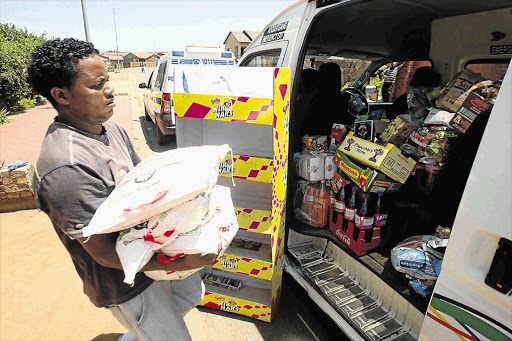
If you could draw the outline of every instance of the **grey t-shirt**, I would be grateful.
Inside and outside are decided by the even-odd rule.
[[[50,126],[46,134],[39,157],[36,164],[33,185],[37,206],[49,216],[60,239],[70,254],[76,269],[84,284],[84,291],[96,306],[105,307],[126,302],[146,289],[153,281],[141,273],[137,274],[133,288],[123,282],[124,274],[122,270],[103,267],[96,262],[76,239],[81,237],[81,231],[75,226],[86,226],[90,221],[95,211],[125,175],[141,161],[125,131],[116,123],[112,121],[105,122],[102,135],[91,134],[58,122],[57,118]],[[117,239],[117,233],[113,233],[112,238]]]

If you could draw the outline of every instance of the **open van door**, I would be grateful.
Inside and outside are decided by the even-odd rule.
[[[512,319],[512,298],[511,294],[512,278],[511,272],[512,218],[512,166],[511,162],[512,148],[512,67],[509,66],[500,92],[486,128],[469,177],[454,224],[448,247],[445,254],[441,274],[436,284],[420,334],[420,340],[440,340],[458,338],[472,340],[504,340],[512,338],[510,323]]]

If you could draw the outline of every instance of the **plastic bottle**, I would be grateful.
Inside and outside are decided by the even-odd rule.
[[[353,240],[357,241],[359,237],[360,230],[365,230],[365,240],[368,244],[372,240],[373,233],[374,215],[369,206],[368,202],[369,194],[363,194],[363,201],[360,207],[357,211],[355,215],[355,225],[353,235]]]
[[[308,183],[305,188],[304,201],[304,208],[303,210],[305,215],[310,219],[312,219],[314,211],[314,201],[315,203],[314,187],[312,183]]]
[[[345,187],[346,183],[343,179],[341,185],[341,186],[337,193],[336,192],[332,221],[335,225],[337,222],[339,214],[343,217],[345,209]]]
[[[322,179],[319,187],[316,193],[314,209],[314,226],[321,228],[325,226],[328,220],[328,210],[330,197],[329,192],[326,185],[325,180]]]
[[[356,204],[356,199],[357,187],[353,186],[351,196],[347,203],[345,207],[344,218],[343,224],[342,227],[342,231],[345,232],[347,231],[349,222],[354,222],[355,218]]]
[[[374,206],[374,226],[376,227],[380,227],[381,231],[380,232],[381,240],[385,240],[387,237],[388,228],[387,227],[387,222],[388,214],[383,206],[381,198],[382,198],[383,194],[381,191],[378,195],[376,202]]]

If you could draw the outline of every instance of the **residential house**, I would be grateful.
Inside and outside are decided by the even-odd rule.
[[[123,69],[123,53],[119,52],[119,54],[116,52],[108,52],[106,53],[102,53],[101,52],[100,57],[107,58],[109,62],[107,66],[111,66],[117,68],[118,66]]]
[[[157,59],[158,61],[160,57],[158,54],[150,52],[133,52],[132,54],[139,58],[136,61],[135,59],[130,63],[130,67],[140,67],[142,62],[147,67],[156,67]]]
[[[259,31],[251,31],[245,30],[241,32],[239,31],[230,31],[224,42],[225,47],[226,51],[230,51],[234,53],[236,60],[240,59],[244,52],[246,47],[251,43],[254,38],[258,35]]]

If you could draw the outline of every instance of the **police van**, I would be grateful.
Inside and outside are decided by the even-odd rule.
[[[204,46],[186,46],[184,50],[171,51],[160,58],[157,63],[157,67],[151,72],[148,82],[139,84],[139,88],[146,89],[143,97],[146,121],[154,121],[158,145],[164,145],[170,143],[170,136],[175,134],[175,122],[172,103],[172,95],[174,91],[174,67],[186,65],[189,66],[224,66],[228,67],[235,66],[236,62],[233,52],[225,51],[218,47]]]
[[[271,250],[271,285],[261,280],[262,267],[220,275],[236,277],[245,272],[244,283],[237,298],[229,299],[250,317],[272,316],[281,291],[279,270],[283,271],[304,288],[312,299],[351,340],[508,340],[512,339],[512,278],[511,274],[512,214],[512,66],[512,0],[300,0],[276,16],[247,47],[236,68],[252,91],[227,91],[215,96],[182,94],[176,103],[177,147],[206,143],[215,144],[228,143],[233,149],[235,159],[226,161],[233,169],[237,185],[231,189],[241,228],[246,230],[245,239],[268,242]],[[500,88],[494,107],[457,140],[458,152],[445,169],[416,170],[395,192],[384,191],[383,198],[388,204],[387,239],[376,248],[358,254],[350,245],[350,237],[341,238],[327,226],[322,228],[305,223],[297,213],[301,179],[293,162],[295,155],[301,152],[304,135],[329,135],[332,124],[346,118],[373,120],[377,133],[379,121],[390,122],[397,117],[399,100],[413,84],[415,71],[425,67],[434,72],[423,82],[435,82],[444,93],[452,88],[463,94],[481,79],[466,79],[460,74],[479,74],[487,82]],[[417,243],[412,249],[431,247],[430,252],[411,252],[401,265],[416,265],[418,269],[433,266],[429,256],[445,254],[434,266],[440,273],[432,292],[432,280],[416,281],[394,268],[391,250],[409,237],[434,235],[439,225],[452,228],[448,244],[435,251],[429,243]],[[320,91],[328,77],[324,66],[339,65],[342,91]],[[381,94],[383,70],[396,64],[400,69],[388,98]],[[255,232],[270,221],[269,239]],[[205,305],[212,307],[222,306],[212,300],[225,298],[216,292]],[[215,117],[215,108],[223,105],[230,116]],[[272,171],[267,185],[256,182],[268,171]],[[267,300],[254,294],[258,288],[272,297]],[[266,73],[273,77],[274,82],[256,78]],[[362,175],[356,186],[367,186]],[[351,138],[346,147],[362,139]],[[409,101],[405,95],[405,111],[409,110]],[[389,186],[391,181],[380,181],[381,186]],[[347,126],[353,131],[355,125],[348,121]],[[249,286],[253,292],[242,295]],[[271,312],[256,310],[272,307]],[[457,96],[447,99],[455,103]],[[241,264],[251,260],[246,256]]]

